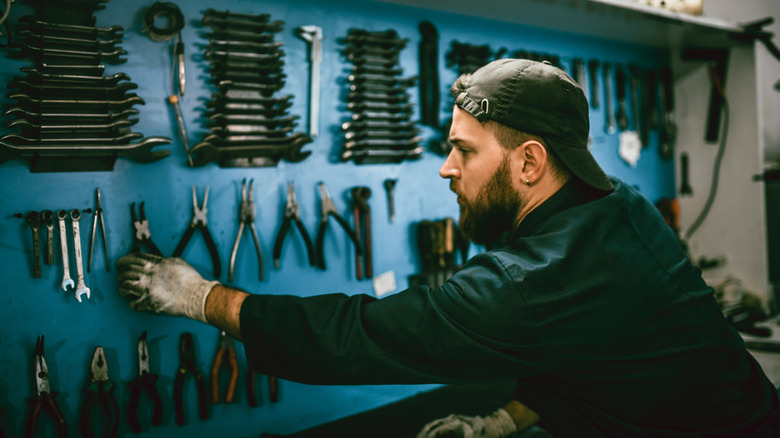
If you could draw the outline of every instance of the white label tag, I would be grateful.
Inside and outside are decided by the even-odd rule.
[[[379,298],[395,290],[396,286],[395,276],[393,271],[388,271],[373,278],[373,285],[375,296]]]

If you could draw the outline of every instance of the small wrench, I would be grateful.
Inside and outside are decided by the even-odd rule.
[[[71,279],[69,269],[69,262],[67,237],[65,221],[68,214],[66,210],[60,210],[57,212],[58,224],[59,222],[60,239],[64,273],[63,276],[63,280],[61,284],[62,289],[67,292],[69,288],[73,288],[75,285],[74,281]]]
[[[397,182],[397,179],[387,179],[383,182],[387,193],[388,207],[389,220],[392,224],[395,218],[394,195],[394,188]]]
[[[81,244],[81,240],[79,228],[79,221],[81,214],[77,208],[70,211],[70,217],[72,222],[74,243],[74,249],[77,273],[77,281],[76,290],[74,294],[75,298],[80,302],[82,302],[81,296],[85,294],[88,300],[90,297],[90,289],[86,286],[85,282],[82,259]]]
[[[26,218],[32,230],[33,240],[34,278],[42,278],[41,267],[40,242],[39,232],[42,222],[38,212],[34,211],[30,211],[27,215]]]
[[[45,262],[50,265],[54,264],[54,235],[53,212],[50,210],[43,210],[41,216],[43,223],[47,229],[47,252]]]
[[[608,134],[614,134],[617,130],[617,124],[613,110],[612,101],[613,97],[612,76],[612,66],[605,62],[603,66],[603,71],[605,95],[605,104],[606,124],[605,129]]]

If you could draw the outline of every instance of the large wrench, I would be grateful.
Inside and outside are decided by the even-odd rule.
[[[322,60],[322,45],[323,33],[321,27],[314,25],[306,25],[298,28],[297,31],[302,38],[309,42],[310,48],[311,75],[310,94],[310,121],[309,134],[313,139],[318,135],[319,113],[320,79],[320,67]]]
[[[80,302],[82,302],[81,296],[85,294],[88,300],[90,297],[90,289],[86,286],[85,282],[82,259],[81,244],[81,240],[79,228],[79,221],[81,214],[77,208],[70,211],[70,217],[72,222],[74,243],[74,249],[77,272],[77,281],[76,290],[74,294],[75,298]]]
[[[62,257],[64,274],[63,275],[63,280],[61,284],[62,289],[67,292],[69,288],[73,288],[75,285],[74,281],[70,278],[68,248],[66,228],[65,221],[68,214],[66,210],[58,210],[57,215],[59,226]]]

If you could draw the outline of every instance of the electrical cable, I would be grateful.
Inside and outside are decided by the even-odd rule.
[[[709,193],[702,210],[686,231],[685,240],[688,241],[706,218],[714,202],[717,193],[720,175],[720,168],[725,152],[725,148],[728,136],[729,118],[730,111],[727,98],[720,82],[715,72],[715,68],[711,65],[709,69],[710,77],[713,84],[723,99],[723,104],[722,108],[723,116],[723,128],[721,134],[721,139],[714,163],[712,182]]]

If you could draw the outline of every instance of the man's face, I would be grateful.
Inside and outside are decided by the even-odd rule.
[[[490,245],[503,233],[513,229],[522,205],[522,200],[513,182],[508,151],[499,144],[492,131],[481,124],[472,116],[455,106],[450,136],[453,148],[440,171],[441,177],[450,179],[450,189],[457,194],[460,211],[459,227],[466,238],[480,244]]]

